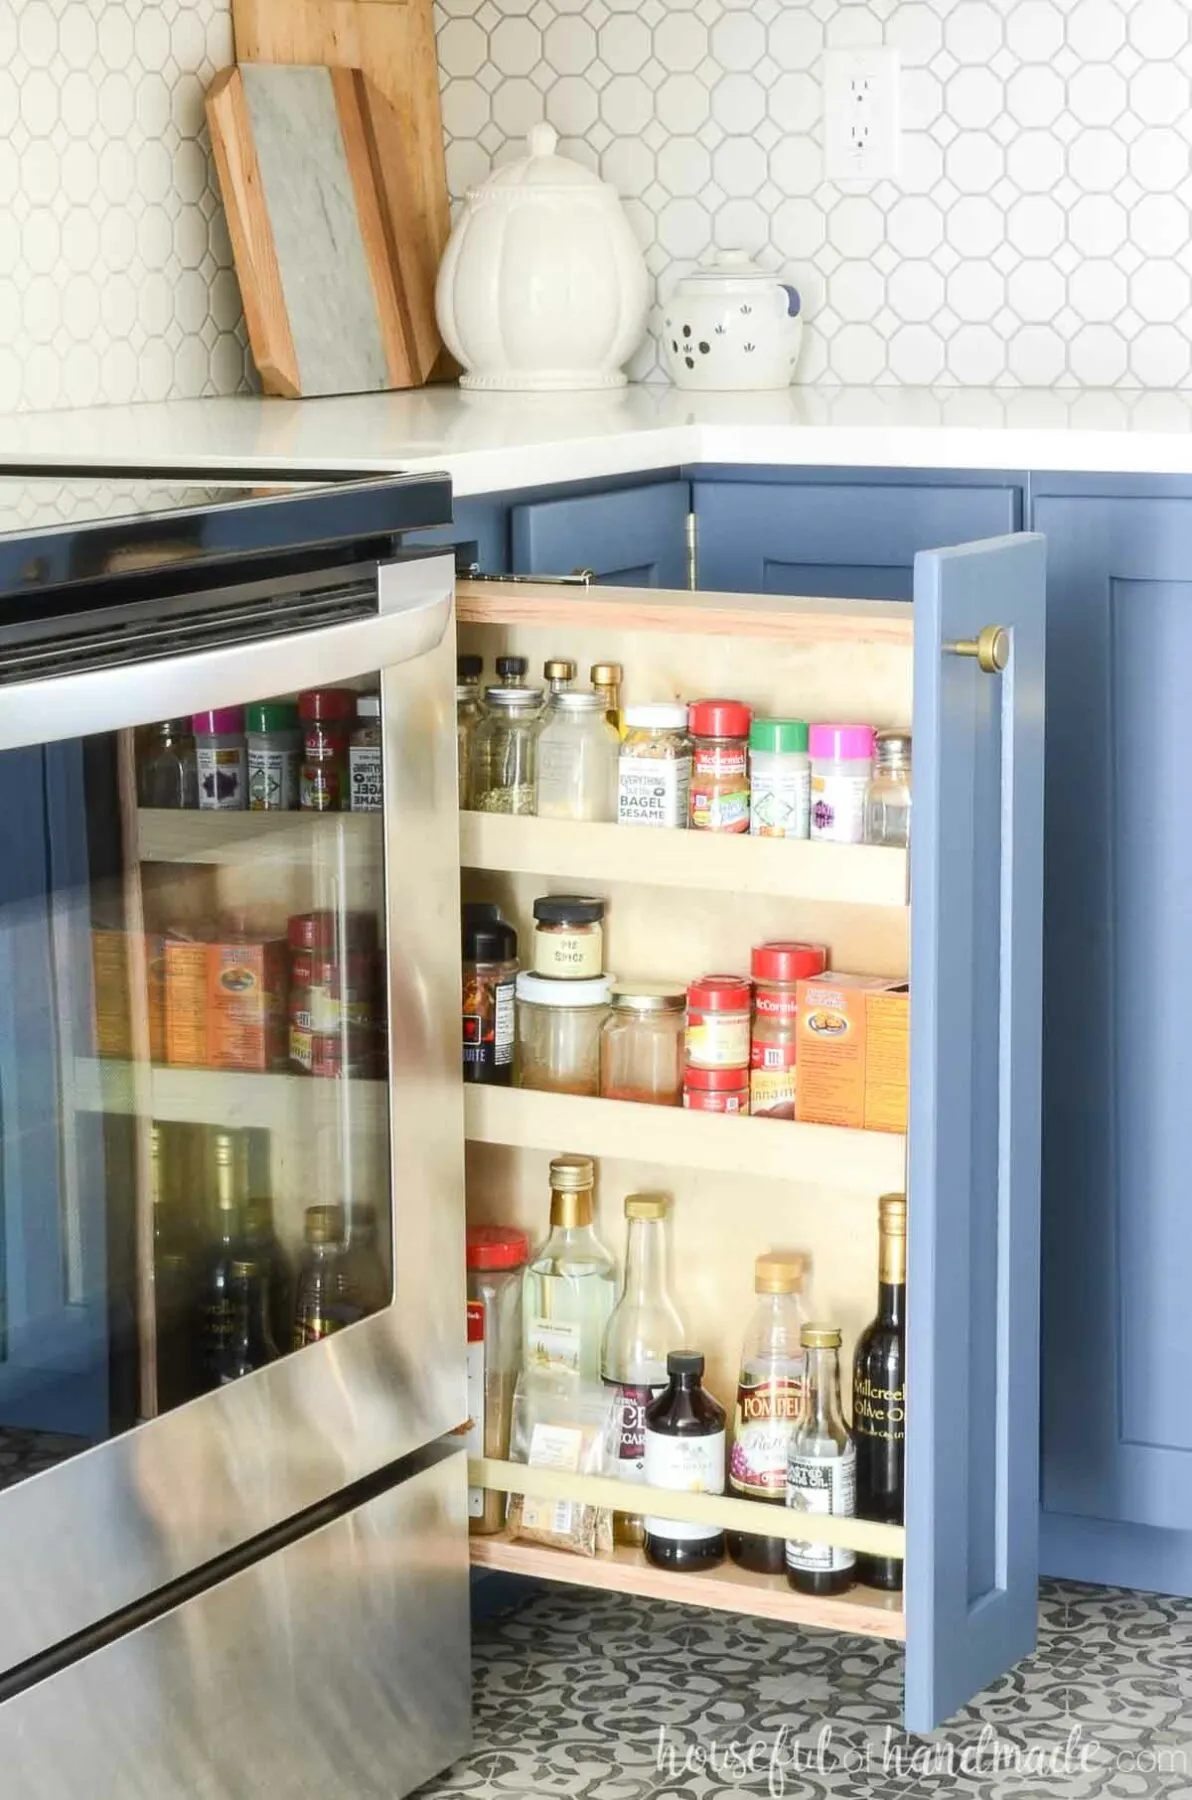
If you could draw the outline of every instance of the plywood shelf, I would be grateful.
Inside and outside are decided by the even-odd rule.
[[[667,1572],[650,1565],[640,1549],[618,1545],[610,1554],[587,1558],[535,1544],[512,1542],[502,1533],[470,1540],[471,1561],[474,1567],[503,1571],[528,1578],[586,1586],[776,1620],[794,1625],[818,1627],[900,1641],[907,1635],[901,1596],[858,1586],[838,1596],[814,1597],[795,1593],[783,1575],[758,1575],[727,1562],[704,1574]]]
[[[131,1114],[144,1105],[154,1119],[167,1122],[185,1122],[227,1128],[257,1126],[280,1131],[299,1119],[311,1128],[334,1124],[346,1115],[353,1126],[365,1131],[383,1129],[387,1119],[388,1082],[379,1079],[325,1080],[297,1075],[177,1068],[156,1064],[140,1069],[130,1062],[103,1058],[76,1058],[73,1103],[82,1111]],[[138,1103],[138,1088],[144,1099]]]
[[[141,861],[229,866],[246,863],[290,865],[334,852],[369,867],[380,855],[383,815],[379,813],[252,812],[140,809],[137,813],[137,849]]]
[[[905,908],[908,897],[908,854],[905,850],[681,831],[659,831],[612,824],[588,824],[466,811],[461,817],[461,862],[465,868],[563,879],[573,884],[621,882],[645,886],[883,907]]]
[[[905,1176],[905,1138],[899,1135],[690,1111],[684,1109],[474,1084],[465,1091],[466,1134],[469,1141],[558,1153],[566,1148],[592,1155],[861,1191],[870,1195],[902,1188]]]

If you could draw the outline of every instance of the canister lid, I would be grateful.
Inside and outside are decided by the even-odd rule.
[[[509,710],[536,710],[541,707],[544,695],[542,688],[526,686],[488,686],[483,695],[488,706]]]
[[[533,915],[536,921],[552,924],[587,924],[602,921],[605,910],[605,901],[601,897],[557,895],[540,897],[533,902]]]
[[[357,717],[363,719],[379,719],[381,710],[380,696],[376,694],[361,693],[357,701]]]
[[[688,711],[686,705],[675,703],[635,703],[625,709],[625,718],[627,725],[634,728],[658,730],[686,730]]]
[[[807,1258],[802,1252],[786,1251],[775,1251],[758,1255],[755,1264],[755,1291],[759,1293],[796,1293],[801,1291],[807,1270]]]
[[[356,712],[357,698],[355,690],[348,688],[328,687],[307,690],[299,695],[298,702],[299,714],[303,720],[326,722],[342,722],[353,718]]]
[[[823,972],[827,965],[827,951],[825,947],[794,941],[774,940],[755,946],[751,953],[751,969],[754,980],[790,982],[814,977]]]
[[[749,733],[753,710],[742,702],[730,699],[706,699],[691,703],[688,710],[688,722],[690,731],[697,736],[733,738],[746,737]]]
[[[594,1186],[595,1168],[593,1159],[587,1155],[565,1153],[551,1159],[549,1177],[552,1190],[564,1193],[590,1190]]]
[[[750,732],[750,748],[763,753],[786,754],[798,754],[808,752],[809,728],[804,720],[781,718],[754,718]]]
[[[483,658],[475,654],[459,654],[456,660],[457,681],[461,683],[473,683],[479,680],[483,670]]]
[[[821,1324],[808,1324],[801,1327],[800,1340],[802,1345],[807,1348],[839,1348],[842,1341],[842,1334],[839,1328]]]
[[[516,929],[504,921],[495,918],[488,920],[465,921],[462,936],[463,956],[465,961],[481,963],[511,962],[516,960],[518,944]]]
[[[557,155],[558,134],[548,122],[542,120],[530,130],[527,140],[529,155],[501,165],[479,188],[469,190],[469,199],[475,193],[523,188],[571,188],[602,189],[610,186],[591,171],[572,159]]]
[[[561,979],[544,977],[527,972],[518,973],[516,981],[516,993],[519,1000],[542,1006],[558,1007],[608,1006],[612,984],[611,975],[582,979]]]
[[[262,734],[274,732],[296,731],[299,727],[297,707],[291,702],[270,701],[253,703],[246,708],[245,727],[248,733]]]
[[[573,714],[596,713],[603,715],[606,709],[605,696],[588,689],[565,689],[555,692],[551,697],[551,706],[554,711]]]
[[[572,659],[558,658],[546,659],[543,668],[543,676],[547,681],[556,680],[562,680],[569,681],[575,678],[577,671],[576,663]]]
[[[669,1208],[669,1199],[667,1195],[659,1193],[639,1193],[627,1196],[624,1203],[624,1215],[626,1219],[636,1219],[657,1220],[666,1218]]]
[[[590,671],[590,679],[593,684],[605,686],[619,684],[623,678],[623,667],[620,663],[606,662],[593,664]]]
[[[867,725],[828,723],[810,725],[809,736],[810,755],[816,759],[839,761],[871,760],[874,752],[875,734],[873,727]]]
[[[517,1228],[504,1226],[476,1226],[467,1228],[466,1237],[467,1268],[475,1270],[508,1270],[524,1265],[528,1259],[529,1245],[527,1233]]]
[[[705,1369],[705,1358],[703,1353],[694,1350],[683,1349],[668,1352],[666,1361],[667,1373],[671,1376],[681,1375],[702,1377]]]
[[[621,981],[614,984],[612,990],[612,1003],[614,1008],[643,1012],[681,1012],[685,1009],[687,992],[685,984],[676,982]]]
[[[751,996],[751,982],[747,978],[734,975],[711,974],[691,983],[688,989],[688,1002],[690,1006],[706,1011],[736,1012],[748,1008]]]
[[[192,727],[196,735],[238,735],[244,731],[244,709],[238,706],[222,708],[193,714]]]

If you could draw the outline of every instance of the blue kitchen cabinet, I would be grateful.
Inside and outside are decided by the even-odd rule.
[[[1192,812],[1188,799],[1189,678],[1192,671],[1192,490],[1186,482],[1041,477],[1033,515],[1049,546],[1045,991],[1043,1568],[1052,1573],[1192,1593],[1192,1396],[1187,1349],[1192,1232],[1188,1158],[1189,1091],[1192,1086]]]
[[[730,471],[701,472],[693,482],[693,504],[697,521],[698,585],[705,590],[884,599],[910,599],[915,555],[922,548],[990,538],[1022,529],[1022,478],[987,476],[972,484],[963,477],[910,473],[900,476],[842,471],[813,475],[785,470],[733,480]]]
[[[600,584],[678,588],[687,588],[687,522],[690,509],[690,485],[682,479],[608,491],[525,501],[510,508],[512,568],[517,574],[566,575],[579,568],[592,568]]]

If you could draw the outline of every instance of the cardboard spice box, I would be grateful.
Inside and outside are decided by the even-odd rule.
[[[165,945],[165,1060],[171,1065],[236,1070],[263,1073],[288,1068],[288,948],[284,939],[253,940],[207,943],[167,938]]]
[[[907,1130],[909,1087],[909,990],[905,981],[830,971],[798,984],[796,1119],[803,1122],[900,1133]]]

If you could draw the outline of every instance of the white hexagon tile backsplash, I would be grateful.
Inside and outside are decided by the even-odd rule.
[[[597,169],[622,192],[660,288],[715,247],[739,246],[792,270],[806,297],[807,334],[799,378],[847,383],[1136,387],[1192,386],[1192,179],[1190,173],[1191,0],[706,0],[439,0],[439,36],[449,179],[454,198],[521,147],[527,129],[545,114],[562,134],[561,150]],[[903,68],[903,163],[901,177],[852,194],[822,180],[820,58],[825,47],[884,42],[899,47]],[[640,378],[662,373],[653,339],[632,370]]]

